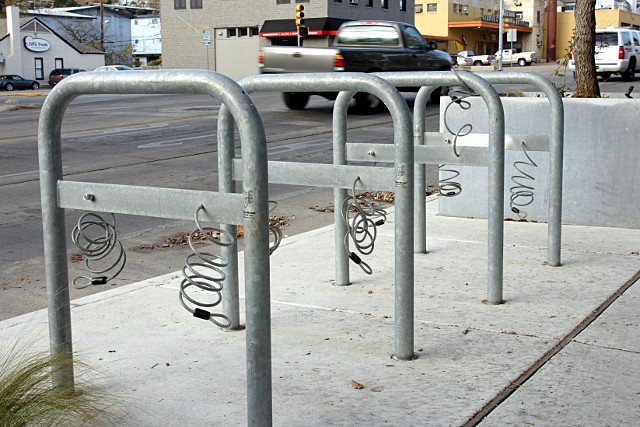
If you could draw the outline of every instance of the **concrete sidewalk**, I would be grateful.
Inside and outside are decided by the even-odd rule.
[[[353,266],[351,287],[332,286],[334,274],[333,226],[287,238],[271,258],[273,401],[274,426],[374,425],[522,425],[640,425],[640,283],[640,230],[563,226],[562,268],[545,266],[547,224],[505,222],[504,295],[507,303],[496,306],[486,305],[487,220],[437,217],[434,204],[429,204],[428,227],[429,254],[415,256],[415,350],[419,357],[412,361],[396,361],[390,357],[394,350],[393,215],[381,229],[374,253],[366,259],[374,270],[369,277]],[[73,301],[74,343],[80,358],[108,375],[98,385],[123,399],[123,426],[221,426],[246,424],[245,332],[223,332],[208,322],[195,319],[178,304],[179,272],[122,287]],[[0,342],[29,333],[39,337],[37,347],[47,349],[46,313],[41,311],[0,322]],[[353,387],[352,380],[364,386],[361,390]]]

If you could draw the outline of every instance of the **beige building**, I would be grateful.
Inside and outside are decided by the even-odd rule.
[[[416,2],[415,15],[415,25],[427,39],[436,41],[439,49],[452,53],[464,50],[472,50],[478,54],[494,54],[498,49],[500,2],[493,0],[427,0],[423,2]],[[513,48],[523,51],[536,51],[539,58],[543,57],[544,0],[522,0],[520,7],[511,1],[504,1],[504,27],[503,44],[505,48],[509,48],[512,43],[507,42],[506,31],[510,29],[516,30],[516,39],[513,43]]]
[[[596,28],[619,27],[627,27],[640,29],[640,14],[629,12],[631,11],[616,9],[600,9],[596,11]],[[568,55],[572,44],[575,25],[575,16],[573,11],[566,11],[564,12],[558,12],[557,19],[556,48],[556,57],[561,58]]]

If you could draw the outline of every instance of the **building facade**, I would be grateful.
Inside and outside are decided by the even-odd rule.
[[[427,39],[436,42],[439,49],[452,53],[456,53],[462,50],[472,50],[477,54],[493,54],[497,52],[499,43],[500,2],[495,0],[428,0],[415,4],[415,25]],[[510,29],[516,30],[516,38],[513,43],[513,48],[523,51],[537,51],[539,59],[543,56],[544,0],[522,0],[516,5],[514,1],[504,0],[504,23],[503,46],[508,49],[512,43],[507,41],[506,31]]]
[[[295,4],[304,5],[305,20],[309,30],[309,37],[304,39],[304,46],[327,46],[331,43],[339,25],[346,20],[365,19],[381,19],[414,23],[414,0],[255,0],[250,2],[241,0],[218,0],[205,2],[201,0],[161,0],[163,63],[163,68],[194,68],[216,70],[237,80],[258,73],[257,54],[260,46],[277,44],[286,45],[297,44],[295,21]]]
[[[0,21],[0,74],[18,74],[25,78],[37,80],[41,82],[47,81],[50,72],[55,68],[78,68],[92,70],[104,64],[104,52],[66,39],[46,24],[37,18],[20,18],[20,13],[18,7],[7,7],[7,19]]]

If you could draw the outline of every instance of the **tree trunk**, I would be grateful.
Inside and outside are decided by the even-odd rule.
[[[600,91],[597,79],[596,73],[594,51],[595,53],[595,6],[596,0],[580,0],[575,2],[575,31],[573,47],[573,55],[575,63],[575,71],[576,91],[573,97],[580,98],[591,98],[600,97]]]

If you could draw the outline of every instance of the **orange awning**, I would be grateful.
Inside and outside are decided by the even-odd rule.
[[[451,22],[447,25],[450,28],[488,29],[499,30],[499,23],[480,20],[473,20],[471,21],[463,21]],[[509,29],[515,29],[520,32],[530,33],[534,30],[530,27],[521,26],[510,24],[505,23],[504,28],[505,32]]]

